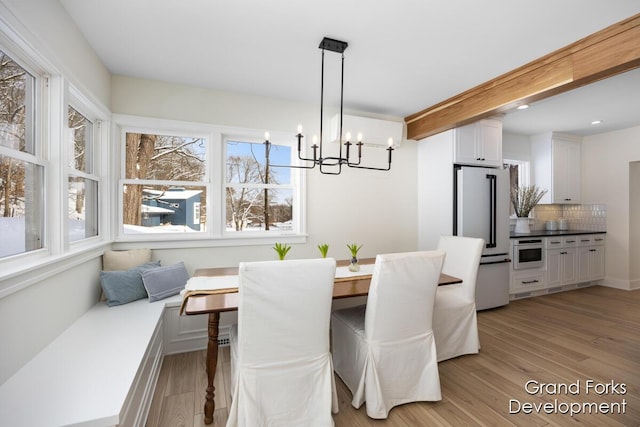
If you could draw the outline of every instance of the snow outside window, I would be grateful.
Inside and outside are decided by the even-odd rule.
[[[67,207],[68,229],[68,238],[70,242],[77,241],[98,235],[98,191],[99,179],[94,170],[95,159],[94,152],[94,127],[93,123],[73,107],[69,105],[68,110],[67,146],[69,173],[68,171]]]
[[[22,66],[17,60],[0,49],[0,234],[2,238],[0,244],[0,258],[34,251],[43,247],[44,223],[43,221],[45,161],[37,147],[35,137],[36,133],[35,118],[38,78]]]

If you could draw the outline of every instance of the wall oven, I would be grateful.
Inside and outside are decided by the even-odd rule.
[[[544,266],[544,239],[518,239],[514,241],[513,260],[513,270],[519,270],[533,268],[539,268]]]

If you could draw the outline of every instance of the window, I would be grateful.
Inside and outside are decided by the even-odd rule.
[[[36,250],[43,248],[44,219],[43,215],[45,162],[36,148],[35,107],[37,80],[34,74],[29,72],[12,57],[0,50],[0,233],[2,240],[0,247],[0,258]]]
[[[225,202],[226,206],[225,229],[227,233],[243,233],[255,231],[278,231],[291,232],[294,228],[294,189],[292,185],[291,168],[273,167],[268,167],[266,163],[265,148],[264,143],[244,141],[230,138],[225,140],[226,148],[226,169]],[[287,146],[272,144],[269,152],[270,164],[291,165],[291,148]]]
[[[197,136],[171,135],[135,132],[125,132],[125,178],[122,182],[122,221],[124,234],[157,233],[186,233],[206,231],[207,192],[206,147],[208,138]]]
[[[507,169],[508,167],[510,178],[510,187],[511,193],[519,187],[528,186],[530,181],[530,175],[529,171],[530,167],[530,162],[526,161],[518,160],[512,160],[504,159],[504,164]],[[510,215],[515,216],[515,212],[514,208],[510,202]]]
[[[120,222],[119,239],[131,241],[161,240],[165,241],[214,240],[200,245],[240,245],[266,243],[273,244],[274,237],[290,242],[303,242],[301,171],[285,167],[266,167],[265,146],[257,131],[252,130],[128,116],[115,116],[120,128],[121,139]],[[271,139],[270,164],[292,165],[294,140],[287,134],[277,134]]]
[[[68,131],[67,146],[69,171],[68,176],[68,201],[67,205],[68,231],[68,240],[72,242],[98,235],[98,176],[94,174],[94,165],[95,161],[94,150],[94,132],[93,123],[71,106],[68,106]]]

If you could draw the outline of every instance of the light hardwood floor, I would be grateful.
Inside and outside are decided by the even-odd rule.
[[[367,417],[364,406],[357,410],[350,406],[351,394],[341,381],[337,379],[340,410],[334,417],[336,426],[511,426],[640,426],[640,291],[623,291],[596,286],[573,291],[516,301],[505,307],[477,313],[482,348],[479,354],[460,357],[439,363],[442,394],[442,401],[406,404],[392,409],[387,420],[372,420]],[[205,351],[165,356],[149,416],[147,426],[204,426],[203,415],[204,391],[206,386]],[[625,413],[582,415],[531,413],[510,414],[510,399],[535,404],[558,401],[561,410],[567,405],[613,403],[621,406],[626,401]],[[216,408],[213,427],[225,426],[229,403],[229,353],[227,348],[221,348],[216,378]],[[525,384],[530,380],[549,384],[543,395],[526,393]],[[577,393],[551,394],[556,384],[572,385],[579,381]],[[587,389],[589,379],[600,385]],[[616,395],[612,382],[620,394]]]

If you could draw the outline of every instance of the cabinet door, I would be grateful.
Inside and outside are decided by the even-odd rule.
[[[502,126],[500,121],[496,120],[484,120],[479,124],[477,129],[478,149],[478,156],[484,165],[499,167],[503,164],[502,153]]]
[[[455,129],[454,154],[454,162],[462,164],[476,164],[480,163],[480,157],[477,152],[476,124],[463,126]]]
[[[596,280],[601,279],[605,277],[605,250],[604,246],[595,246],[590,248],[590,280]]]
[[[552,187],[553,195],[553,202],[563,204],[580,202],[580,147],[579,143],[574,142],[553,140],[553,145]]]
[[[502,121],[493,119],[486,119],[475,123],[457,128],[455,130],[454,163],[465,164],[478,165],[490,167],[499,167],[503,164],[502,153]]]
[[[576,283],[577,281],[578,267],[577,256],[577,252],[576,248],[565,248],[561,250],[562,260],[562,269],[561,267],[562,275],[562,285]]]
[[[580,197],[581,188],[580,184],[581,170],[581,148],[579,143],[569,142],[566,148],[567,153],[566,174],[566,186],[565,201],[569,203],[580,203],[581,195]]]
[[[578,275],[577,279],[579,283],[586,282],[591,280],[590,265],[591,251],[592,247],[579,247],[578,250]]]
[[[567,203],[567,187],[566,183],[568,174],[566,165],[568,161],[568,155],[567,144],[562,141],[553,141],[553,150],[552,181],[553,203]]]
[[[557,286],[561,285],[562,278],[561,269],[561,263],[562,254],[561,256],[562,249],[550,249],[546,251],[546,265],[547,269],[546,274],[546,285],[549,287]]]

